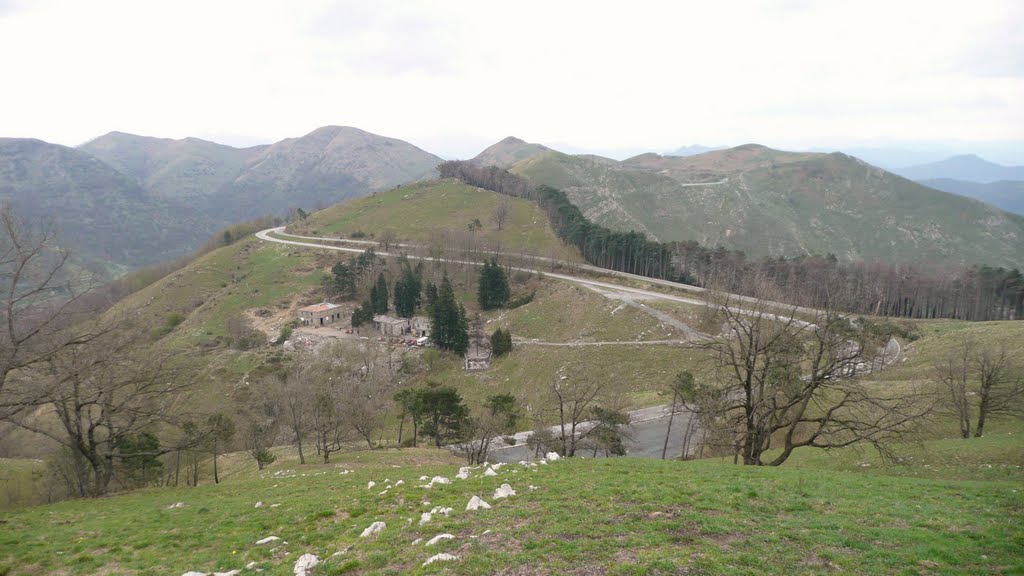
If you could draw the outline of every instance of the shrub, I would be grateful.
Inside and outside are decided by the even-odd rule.
[[[530,303],[532,302],[535,296],[535,290],[528,295],[516,298],[509,301],[506,307],[509,309],[514,309]]]

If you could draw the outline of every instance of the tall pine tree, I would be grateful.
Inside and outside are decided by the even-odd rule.
[[[485,261],[480,273],[478,285],[478,301],[484,310],[499,308],[506,305],[510,297],[510,290],[507,277],[503,269],[493,257],[490,261]]]
[[[389,307],[389,293],[387,281],[382,271],[379,275],[375,284],[371,289],[370,298],[372,309],[374,314],[387,314]]]
[[[433,308],[432,316],[431,339],[440,348],[464,356],[468,348],[469,341],[468,330],[468,322],[463,306],[457,302],[451,283],[446,272],[437,294],[437,298]]]

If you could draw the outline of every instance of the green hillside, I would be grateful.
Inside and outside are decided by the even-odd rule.
[[[208,572],[250,568],[274,575],[290,574],[300,555],[315,554],[321,562],[314,574],[813,574],[1010,574],[1024,571],[1024,505],[1019,474],[996,481],[957,481],[880,475],[865,467],[850,473],[812,468],[750,468],[719,463],[621,459],[569,459],[528,467],[511,464],[487,478],[478,467],[467,480],[453,479],[460,463],[443,452],[425,449],[338,454],[331,464],[299,466],[285,457],[260,474],[253,470],[233,472],[221,485],[140,491],[107,499],[68,502],[0,515],[0,572],[13,576],[46,573],[182,574],[190,570]],[[491,504],[491,510],[466,511],[466,504],[474,494]],[[451,483],[424,488],[421,477],[450,477]],[[421,513],[450,506],[450,515],[433,514],[429,522],[420,526]],[[492,493],[505,482],[517,493],[499,501]],[[365,538],[359,535],[377,521],[386,523],[380,534]],[[448,553],[458,558],[422,566],[437,553]],[[1020,436],[1005,448],[1024,453]],[[424,544],[441,533],[452,536],[432,545]],[[280,539],[261,546],[255,542],[270,535]]]
[[[751,145],[685,157],[666,157],[648,153],[619,163],[550,151],[535,152],[511,166],[511,170],[537,183],[563,189],[591,220],[619,230],[638,230],[662,241],[689,240],[741,250],[753,257],[833,253],[843,261],[866,260],[925,263],[979,263],[1017,267],[1024,265],[1024,219],[980,202],[928,188],[842,154],[790,153]],[[514,157],[514,151],[505,150],[505,155]]]
[[[494,247],[510,253],[523,253],[572,261],[580,259],[556,237],[543,212],[531,201],[505,197],[493,192],[469,186],[455,180],[425,182],[396,188],[319,211],[302,221],[289,225],[289,232],[311,234],[350,236],[360,231],[372,240],[390,232],[400,242],[423,244],[441,241],[438,235],[446,234],[445,244],[471,243],[478,247]],[[500,231],[493,215],[500,204],[508,207],[507,220]],[[483,228],[471,233],[467,225],[477,219]]]

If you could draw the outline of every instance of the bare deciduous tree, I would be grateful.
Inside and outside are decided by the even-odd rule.
[[[799,319],[795,308],[785,312],[772,311],[764,301],[746,301],[740,304],[726,300],[717,305],[725,320],[725,335],[700,344],[717,367],[717,381],[696,386],[695,393],[702,392],[701,388],[713,387],[723,400],[718,416],[737,430],[743,463],[747,465],[779,465],[785,462],[797,447],[836,448],[867,441],[882,450],[889,442],[899,440],[933,409],[934,401],[924,390],[880,391],[857,377],[870,367],[886,343],[845,317],[829,310],[818,313],[812,323]],[[766,459],[767,452],[774,448],[779,450]]]
[[[945,399],[944,406],[957,417],[962,438],[969,438],[973,433],[974,437],[982,437],[989,416],[1000,414],[1024,414],[1024,409],[1019,405],[1024,398],[1024,369],[1014,364],[1006,346],[1001,344],[993,347],[984,347],[975,340],[965,337],[945,362],[936,368],[933,378],[939,386]]]
[[[6,404],[3,394],[10,374],[43,362],[68,347],[86,342],[97,335],[94,331],[68,328],[79,318],[76,312],[78,303],[89,287],[88,279],[71,273],[68,266],[69,253],[58,246],[53,228],[44,224],[33,225],[18,216],[9,205],[0,206],[0,316],[0,415],[19,407]]]
[[[73,451],[81,496],[106,494],[113,477],[115,463],[128,458],[159,455],[175,450],[171,448],[148,450],[144,453],[124,453],[119,447],[132,444],[126,440],[141,433],[153,431],[163,424],[178,424],[174,408],[188,390],[189,383],[179,378],[170,355],[158,355],[150,350],[142,351],[139,342],[146,342],[144,330],[122,323],[114,329],[101,327],[94,331],[102,335],[87,342],[51,353],[45,364],[32,366],[31,374],[20,375],[13,381],[9,391],[18,411],[6,419],[24,429],[42,434]]]
[[[510,207],[507,199],[501,198],[498,204],[495,208],[492,215],[492,219],[495,223],[499,231],[503,230],[504,226],[507,222],[510,215]]]

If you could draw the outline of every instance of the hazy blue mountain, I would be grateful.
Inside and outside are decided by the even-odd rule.
[[[951,157],[941,161],[894,170],[898,174],[914,180],[948,179],[975,182],[1017,181],[1024,181],[1024,166],[1005,166],[988,161],[974,154],[967,154]]]

